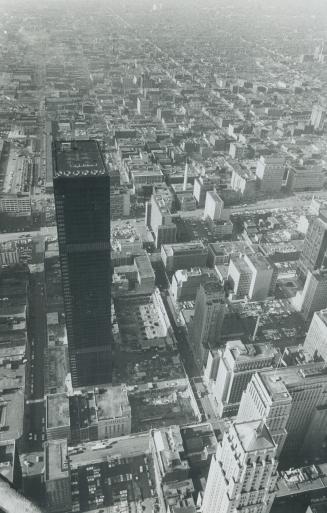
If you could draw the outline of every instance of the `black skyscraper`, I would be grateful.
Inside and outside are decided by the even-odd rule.
[[[53,147],[54,190],[61,269],[72,382],[74,387],[109,383],[111,379],[111,295],[110,252],[110,180],[98,142],[89,140],[57,141]]]

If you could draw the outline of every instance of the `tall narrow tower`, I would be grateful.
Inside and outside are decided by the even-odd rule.
[[[217,452],[212,458],[203,500],[202,513],[238,513],[242,512],[261,513],[269,513],[275,495],[274,491],[277,478],[277,471],[276,446],[265,424],[260,420],[248,422],[234,423],[224,435],[222,442],[218,445]]]
[[[53,148],[54,190],[63,291],[72,382],[74,387],[109,383],[111,378],[111,292],[110,253],[110,180],[98,142],[91,140],[79,140],[77,141],[56,141]]]
[[[188,178],[188,164],[187,161],[185,165],[184,178],[183,187],[183,191],[186,191],[187,190]]]
[[[195,359],[200,369],[206,364],[208,355],[209,349],[217,348],[221,343],[221,330],[226,310],[226,302],[224,288],[215,280],[210,280],[200,285],[196,298],[194,316],[192,325],[191,340]]]

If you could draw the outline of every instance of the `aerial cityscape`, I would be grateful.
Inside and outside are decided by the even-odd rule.
[[[318,0],[1,0],[0,13],[0,513],[327,513],[327,1]]]

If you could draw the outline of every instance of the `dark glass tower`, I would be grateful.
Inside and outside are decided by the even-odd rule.
[[[98,143],[92,140],[78,140],[76,141],[55,141],[53,148],[53,178],[61,269],[72,382],[74,387],[102,384],[111,382],[111,284],[110,261],[110,181],[108,172]]]

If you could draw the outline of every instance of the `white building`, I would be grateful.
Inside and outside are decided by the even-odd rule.
[[[224,435],[222,441],[218,446],[217,452],[212,458],[207,483],[204,494],[202,508],[202,513],[234,513],[239,512],[266,513],[270,511],[275,495],[274,490],[277,478],[276,446],[265,424],[260,420],[248,422],[235,422]]]
[[[205,219],[208,218],[214,221],[221,219],[223,212],[224,207],[224,203],[223,201],[218,194],[214,191],[208,191],[206,194],[206,199],[205,203],[204,216]]]

